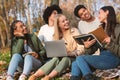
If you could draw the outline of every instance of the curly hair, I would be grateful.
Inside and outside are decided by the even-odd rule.
[[[62,13],[62,12],[61,8],[57,5],[53,4],[55,5],[52,5],[46,8],[43,14],[43,18],[46,24],[48,24],[48,19],[51,15],[54,10],[55,10],[59,13],[58,14]]]
[[[14,31],[16,28],[16,23],[20,22],[23,23],[21,20],[15,20],[15,22],[14,20],[10,26],[11,39],[14,37]]]
[[[86,9],[87,8],[83,5],[77,5],[74,10],[74,14],[75,16],[80,18],[79,14],[78,16],[78,11],[82,8]]]
[[[15,20],[15,22],[14,20],[10,26],[10,34],[11,44],[10,48],[11,46],[11,54],[10,52],[12,58],[12,47],[13,43],[14,31],[16,28],[16,24],[19,22],[24,23],[20,20]]]

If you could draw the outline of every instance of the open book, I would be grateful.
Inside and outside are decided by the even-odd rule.
[[[83,40],[86,41],[89,37],[92,41],[92,39],[96,39],[96,43],[92,46],[95,46],[99,48],[102,48],[102,46],[101,42],[107,37],[108,37],[103,28],[101,27],[97,28],[97,29],[93,31],[88,34],[84,34],[72,37],[76,40],[77,43],[82,44],[83,44]]]
[[[93,34],[101,43],[107,36],[108,38],[108,36],[104,30],[103,27],[100,26],[100,27],[95,30],[89,33]]]
[[[83,40],[86,41],[87,41],[88,37],[89,38],[91,39],[89,40],[96,39],[96,41],[94,45],[95,46],[99,48],[102,48],[102,45],[98,40],[93,34],[84,34],[82,35],[74,36],[74,38],[78,44],[83,44]]]

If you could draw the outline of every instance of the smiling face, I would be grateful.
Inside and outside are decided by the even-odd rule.
[[[14,32],[18,32],[23,34],[27,34],[28,32],[26,27],[22,22],[18,22],[15,24],[15,28]]]
[[[90,13],[87,9],[83,8],[81,8],[78,12],[78,14],[81,20],[87,21],[88,20],[92,18],[90,17],[92,17]]]
[[[58,20],[59,24],[58,24],[61,30],[65,30],[69,29],[69,20],[63,15],[61,15]]]
[[[105,10],[100,9],[98,17],[101,23],[102,22],[106,22],[107,20],[108,11],[103,11]]]

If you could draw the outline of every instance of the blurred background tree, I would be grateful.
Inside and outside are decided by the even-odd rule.
[[[119,22],[120,20],[120,0],[0,0],[0,48],[7,47],[11,46],[10,45],[10,25],[14,20],[18,19],[23,21],[27,26],[31,33],[35,31],[38,32],[40,28],[44,23],[43,18],[42,16],[45,9],[48,6],[55,4],[59,5],[62,9],[64,14],[68,17],[70,21],[70,25],[73,27],[77,27],[77,26],[79,19],[80,18],[75,17],[73,11],[76,5],[81,4],[85,5],[90,11],[93,15],[97,16],[99,8],[105,5],[110,5],[114,7],[115,8],[118,20]]]

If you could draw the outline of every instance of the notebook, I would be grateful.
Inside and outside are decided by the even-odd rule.
[[[45,44],[45,46],[47,57],[60,57],[67,56],[67,50],[66,52],[65,42],[62,40],[58,40],[54,41],[48,41],[44,42]]]
[[[83,39],[85,41],[89,40],[87,39],[90,38],[90,40],[95,39],[96,41],[94,45],[95,46],[98,48],[102,48],[103,46],[102,45],[96,37],[92,34],[84,34],[76,36],[73,37],[76,41],[78,44],[83,44]]]
[[[108,38],[108,36],[105,32],[103,28],[103,27],[100,26],[100,27],[93,31],[88,34],[84,34],[76,36],[74,36],[74,38],[76,41],[77,42],[80,44],[83,44],[83,40],[86,41],[89,37],[92,41],[92,39],[96,39],[96,43],[92,46],[96,46],[98,48],[102,48],[103,47],[101,43],[107,36]]]

